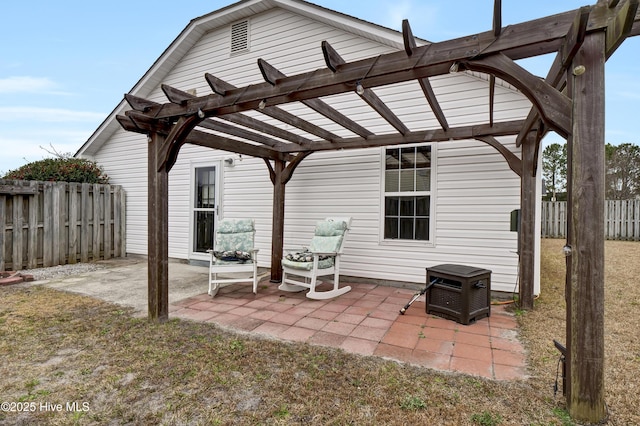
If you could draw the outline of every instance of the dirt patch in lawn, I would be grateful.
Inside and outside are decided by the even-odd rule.
[[[0,411],[1,424],[196,424],[286,424],[337,425],[352,424],[551,425],[572,424],[564,409],[564,399],[553,391],[558,356],[551,339],[564,340],[564,260],[561,241],[547,240],[543,242],[543,290],[532,312],[517,312],[528,353],[531,378],[523,381],[499,382],[457,374],[448,374],[371,357],[363,357],[328,348],[267,340],[226,332],[213,325],[174,320],[159,325],[133,316],[130,310],[86,297],[27,284],[0,288],[0,396],[12,409]],[[636,339],[638,322],[640,243],[607,242],[606,355],[606,399],[613,424],[638,424],[640,350]]]

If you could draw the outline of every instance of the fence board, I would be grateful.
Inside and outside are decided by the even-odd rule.
[[[5,237],[6,231],[4,218],[6,217],[6,200],[8,197],[0,193],[0,218],[2,218],[2,222],[3,226],[0,229],[0,271],[5,271]]]
[[[100,185],[94,183],[93,188],[94,197],[93,200],[93,248],[92,252],[93,254],[92,258],[95,260],[100,259],[101,226],[100,223],[100,203]]]
[[[77,215],[78,207],[77,183],[70,183],[68,186],[68,193],[69,205],[68,210],[69,214],[68,227],[67,261],[68,264],[75,264],[77,260],[78,238],[77,225],[78,219]]]
[[[103,227],[104,235],[104,257],[108,258],[112,256],[111,244],[112,242],[112,231],[111,210],[111,192],[109,187],[105,187],[104,190],[106,196],[103,198],[104,202],[104,207],[103,211],[104,217],[103,221],[104,225]]]
[[[53,207],[53,183],[45,183],[43,187],[43,204],[45,207],[43,209],[43,238],[41,243],[38,243],[42,246],[43,260],[43,265],[54,265],[53,256],[53,216],[51,210]]]
[[[81,216],[81,229],[80,233],[81,237],[80,246],[80,261],[84,263],[89,262],[89,245],[91,233],[90,232],[90,213],[92,213],[89,192],[89,183],[83,183],[81,187],[81,208],[83,213]]]
[[[28,255],[27,268],[36,268],[38,264],[37,260],[38,256],[37,244],[38,236],[38,216],[39,198],[37,194],[37,182],[30,182],[30,187],[34,189],[34,196],[29,198],[28,236],[28,241],[27,245],[30,249],[27,251]]]
[[[0,180],[0,271],[49,266],[126,256],[124,216],[126,194],[120,186],[50,182],[33,182]]]
[[[17,264],[22,264],[23,256],[23,231],[22,227],[23,209],[23,196],[17,196],[13,198],[13,207],[12,205],[13,212],[12,225],[13,259]]]
[[[607,200],[604,207],[605,211],[605,238],[612,240],[625,240],[640,241],[640,200]],[[546,201],[542,203],[542,236],[552,238],[562,238],[566,237],[566,202],[562,201],[550,202]]]

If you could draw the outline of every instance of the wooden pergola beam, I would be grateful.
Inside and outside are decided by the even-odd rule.
[[[496,41],[493,30],[467,37],[416,47],[414,54],[409,58],[405,52],[395,52],[342,65],[337,74],[327,68],[280,79],[275,86],[265,83],[226,91],[223,97],[205,96],[199,97],[182,106],[167,104],[151,111],[155,118],[168,118],[196,112],[199,108],[209,115],[223,114],[257,108],[259,103],[266,98],[269,106],[343,93],[353,89],[357,81],[367,74],[367,87],[375,87],[448,73],[452,63],[467,60],[500,52],[513,60],[555,52],[560,48],[575,16],[575,10],[549,17],[509,26]],[[588,26],[593,31],[607,27],[606,17],[592,14]]]
[[[387,106],[370,88],[364,87],[364,82],[365,78],[357,82],[355,92],[385,120],[399,132],[404,135],[410,131],[404,124]],[[336,72],[338,67],[346,62],[332,46],[327,41],[323,41],[322,46],[323,54],[328,67]]]
[[[548,125],[563,137],[567,137],[571,130],[571,100],[554,88],[530,73],[503,54],[495,54],[482,59],[465,62],[464,66],[469,69],[484,72],[495,75],[517,87],[529,98]]]
[[[604,373],[605,349],[604,345],[605,261],[604,215],[605,181],[605,104],[605,60],[609,44],[605,32],[589,33],[571,65],[572,69],[583,65],[585,72],[568,80],[568,91],[573,98],[574,131],[568,141],[568,189],[567,242],[565,248],[567,259],[566,301],[567,309],[567,389],[566,396],[568,411],[573,418],[581,422],[593,424],[605,418],[606,410],[604,398]]]
[[[591,6],[584,6],[579,9],[561,47],[558,52],[546,76],[545,81],[550,85],[558,90],[562,90],[566,83],[566,77],[567,69],[573,58],[583,42],[586,34],[587,25],[591,9]],[[528,115],[525,125],[516,140],[516,146],[520,146],[522,142],[527,136],[536,122],[541,119],[536,107],[534,105]]]
[[[374,134],[338,111],[320,99],[316,98],[300,99],[303,104],[350,131],[362,137],[367,137]],[[265,80],[273,86],[277,86],[278,80],[286,78],[284,74],[262,59],[258,59],[258,65]]]
[[[605,50],[606,58],[610,57],[631,32],[638,9],[639,0],[629,0],[616,10],[612,10],[617,7],[617,3],[613,5],[609,4],[608,10],[612,11],[614,13],[609,22],[606,29],[606,45]]]
[[[256,111],[268,116],[326,140],[340,140],[339,136],[294,115],[280,108],[271,106],[267,106]],[[300,145],[308,145],[313,142],[308,139],[290,132],[280,129],[275,126],[269,126],[263,130],[273,135]],[[212,89],[217,94],[224,96],[229,91],[237,88],[229,83],[207,72],[204,77]],[[259,129],[267,124],[242,114],[230,114],[222,115],[219,117],[251,128]]]
[[[357,149],[417,143],[424,142],[439,142],[453,140],[475,139],[485,136],[502,136],[517,135],[525,120],[515,120],[517,121],[499,122],[491,126],[487,124],[457,127],[445,130],[441,129],[436,129],[410,132],[404,135],[398,133],[379,135],[374,135],[368,138],[345,138],[341,141],[337,143],[333,143],[325,141],[317,141],[309,151],[316,151]]]
[[[502,4],[501,0],[494,0],[493,17],[493,33],[496,38],[501,34],[502,26]]]
[[[418,78],[418,82],[433,113],[440,124],[443,130],[447,130],[449,126],[444,113],[438,102],[434,91],[428,77]],[[402,23],[402,31],[405,50],[408,56],[412,56],[417,46],[417,44],[412,32],[409,22],[406,18]]]
[[[261,129],[265,134],[261,134],[249,131],[245,129],[210,119],[204,119],[198,126],[204,128],[249,140],[271,147],[277,150],[285,146],[292,146],[292,144],[282,142],[265,135],[270,133],[271,128],[276,126],[266,126],[265,124],[255,119],[255,125],[252,121],[251,123],[244,122],[251,125],[245,127]],[[162,83],[161,87],[168,99],[174,103],[181,104],[196,96],[172,87]],[[238,113],[236,114],[229,114],[235,116],[240,115],[244,116]],[[298,149],[301,145],[295,144]]]
[[[504,158],[509,166],[510,169],[515,172],[518,176],[522,176],[523,169],[522,168],[522,161],[513,153],[506,147],[502,144],[492,135],[488,135],[486,136],[480,136],[476,138],[478,140],[488,144],[497,150]]]
[[[358,80],[367,74],[367,87],[375,87],[448,73],[451,65],[455,62],[465,61],[499,52],[513,60],[555,52],[559,49],[574,19],[576,11],[569,11],[561,14],[509,26],[503,30],[500,37],[496,40],[492,30],[467,37],[416,47],[413,57],[407,57],[406,52],[395,52],[342,65],[337,74],[327,68],[280,79],[275,86],[268,83],[253,85],[225,92],[225,96],[211,95],[196,98],[183,105],[165,104],[158,108],[152,108],[149,112],[154,118],[169,118],[196,113],[199,108],[209,116],[256,109],[263,99],[271,106],[343,93],[353,89]],[[602,13],[591,13],[588,24],[590,32],[608,28],[610,16]],[[640,18],[636,15],[633,29]]]
[[[277,151],[267,147],[251,144],[222,136],[196,130],[192,130],[183,142],[237,153],[250,156],[275,160],[288,160],[291,158],[290,154]],[[139,133],[147,134],[156,133],[168,135],[168,127],[159,127],[158,123],[154,123],[145,115],[135,111],[127,111],[125,116],[117,116],[119,123],[127,130]],[[164,142],[164,146],[168,146],[170,142]]]

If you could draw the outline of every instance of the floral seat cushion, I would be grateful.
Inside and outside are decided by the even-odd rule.
[[[306,249],[300,252],[292,253],[287,254],[283,260],[283,265],[296,269],[307,270],[313,270],[313,253]],[[334,263],[334,259],[332,256],[324,255],[319,255],[318,269],[323,269],[331,267]]]
[[[245,251],[235,250],[227,250],[225,251],[213,251],[213,255],[216,259],[227,262],[233,262],[244,263],[252,259],[251,253]]]

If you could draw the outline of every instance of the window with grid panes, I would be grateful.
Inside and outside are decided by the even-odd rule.
[[[426,145],[385,149],[384,197],[384,238],[392,240],[429,240],[430,220],[431,182],[432,165],[431,160],[431,145]]]

